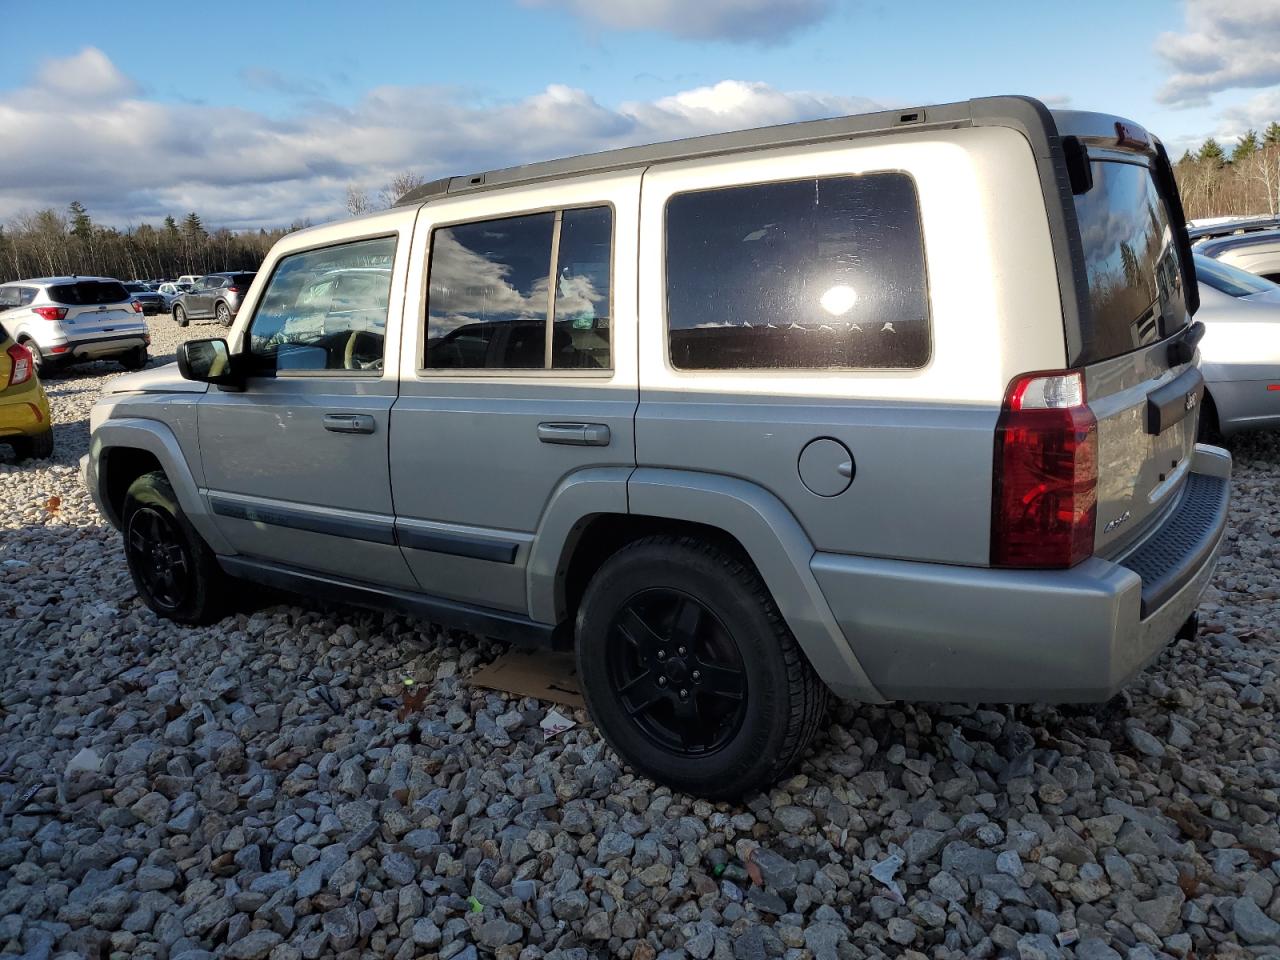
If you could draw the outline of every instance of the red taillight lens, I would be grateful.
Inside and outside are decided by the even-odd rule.
[[[134,300],[136,301],[132,301],[131,305],[133,312],[138,313],[142,313],[143,309],[142,305],[140,301]]]
[[[6,351],[11,361],[11,368],[9,376],[8,385],[13,386],[23,383],[32,378],[34,367],[34,362],[31,354],[23,345],[13,344]]]
[[[1011,384],[996,428],[993,485],[991,556],[992,566],[1023,568],[1067,568],[1093,554],[1096,516],[1097,422],[1085,399],[1083,374],[1075,371],[1021,376]]]
[[[45,320],[54,321],[59,321],[64,319],[67,314],[67,309],[54,307],[42,306],[33,307],[33,312]]]
[[[237,294],[240,292],[237,286],[232,286],[228,288],[228,292],[235,294]]]

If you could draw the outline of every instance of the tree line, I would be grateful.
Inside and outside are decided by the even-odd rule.
[[[296,223],[287,228],[254,231],[206,230],[198,213],[190,212],[180,222],[168,215],[160,226],[144,224],[122,230],[94,223],[88,210],[78,201],[73,201],[64,214],[51,208],[20,215],[0,227],[0,282],[43,276],[81,275],[114,277],[121,279],[153,279],[230,270],[256,270],[276,240],[308,224]]]
[[[1196,152],[1186,151],[1174,168],[1186,214],[1191,219],[1224,216],[1259,215],[1263,214],[1280,215],[1280,122],[1271,122],[1262,134],[1250,128],[1228,151],[1214,138],[1207,139]]]

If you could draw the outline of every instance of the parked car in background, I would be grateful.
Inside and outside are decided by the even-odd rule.
[[[633,769],[684,791],[721,799],[764,787],[794,764],[823,722],[828,691],[859,701],[1105,702],[1178,636],[1195,636],[1195,612],[1227,527],[1231,456],[1195,440],[1203,378],[1196,363],[1198,289],[1173,172],[1162,144],[1132,121],[1001,97],[715,135],[442,180],[406,194],[392,210],[288,234],[273,247],[228,337],[181,344],[177,367],[114,380],[94,407],[85,481],[102,511],[119,530],[138,595],[158,614],[186,624],[216,619],[242,579],[418,614],[496,637],[575,647],[582,691],[599,730]]]
[[[68,276],[15,281],[0,285],[0,318],[14,338],[30,351],[41,374],[46,374],[67,363],[84,360],[115,359],[128,370],[141,369],[147,362],[150,337],[142,312],[142,306],[119,281],[111,278]]]
[[[1202,372],[1206,380],[1205,405],[1200,418],[1200,436],[1206,442],[1242,429],[1280,426],[1280,285],[1229,264],[1197,254],[1194,258],[1200,287],[1201,306],[1196,318],[1205,323],[1206,333],[1200,345]]]
[[[54,440],[49,403],[39,379],[31,352],[12,337],[4,325],[0,322],[0,443],[9,443],[18,458],[48,458],[54,452]]]
[[[201,279],[202,275],[181,275],[175,282],[181,285],[193,286],[198,281]]]
[[[170,309],[175,322],[184,327],[192,320],[215,319],[224,326],[230,326],[243,298],[256,274],[251,272],[227,272],[206,275],[193,284],[191,288],[173,299]]]
[[[1193,242],[1220,237],[1245,234],[1280,228],[1280,217],[1265,215],[1260,216],[1204,218],[1188,222],[1188,235]]]
[[[1247,271],[1275,282],[1280,282],[1280,229],[1238,234],[1201,240],[1194,245],[1196,253]]]
[[[130,281],[123,284],[126,290],[134,300],[141,304],[144,315],[155,315],[166,311],[167,304],[164,297],[152,290],[150,286],[140,281]]]
[[[165,313],[172,313],[172,304],[180,294],[191,289],[191,284],[182,284],[172,281],[164,281],[157,285],[157,293],[164,299]]]

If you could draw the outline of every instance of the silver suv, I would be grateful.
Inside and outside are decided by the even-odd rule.
[[[0,316],[13,337],[30,351],[39,369],[45,376],[63,364],[84,360],[115,359],[128,370],[139,370],[147,364],[150,338],[141,303],[131,295],[120,281],[111,278],[68,276],[15,281],[0,285]]]
[[[271,252],[227,338],[188,341],[173,367],[116,381],[94,410],[86,480],[103,513],[121,530],[137,591],[157,613],[186,624],[217,618],[236,578],[399,610],[513,641],[574,648],[589,709],[608,741],[635,769],[691,793],[728,798],[770,782],[795,762],[822,721],[828,691],[850,700],[1105,701],[1194,620],[1225,530],[1231,458],[1195,441],[1199,398],[1197,291],[1181,207],[1164,147],[1137,124],[1105,115],[1049,111],[1032,99],[998,98],[720,135],[459,177],[423,186],[390,211],[289,234]]]

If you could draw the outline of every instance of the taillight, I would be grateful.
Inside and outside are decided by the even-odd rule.
[[[240,292],[237,286],[232,286],[227,288],[229,293],[237,294]]]
[[[62,308],[43,306],[32,307],[33,312],[45,320],[54,321],[59,321],[64,319],[68,312],[66,308]]]
[[[23,383],[32,378],[34,365],[31,353],[23,346],[19,344],[13,344],[6,351],[11,361],[11,368],[8,382],[8,386],[15,386]]]
[[[1078,371],[1025,374],[1011,383],[996,427],[993,484],[991,547],[991,566],[1023,568],[1067,568],[1093,554],[1096,514],[1097,450],[1097,421],[1086,402],[1084,376]]]
[[[142,305],[140,301],[134,300],[131,304],[134,313],[142,313],[143,309]]]

